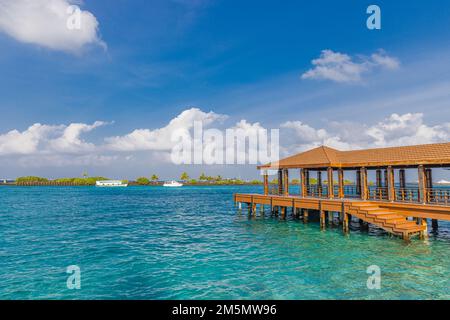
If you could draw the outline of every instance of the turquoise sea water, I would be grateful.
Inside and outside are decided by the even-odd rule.
[[[103,188],[87,187],[0,187],[0,299],[311,299],[450,299],[450,224],[441,222],[438,234],[431,234],[427,241],[414,240],[408,244],[374,229],[368,231],[360,230],[358,223],[352,223],[350,236],[344,236],[338,226],[322,232],[313,217],[308,225],[291,218],[284,221],[271,216],[267,211],[265,217],[249,218],[246,211],[238,212],[232,202],[232,192],[261,192],[260,187],[187,187],[170,189],[157,187]],[[81,269],[81,290],[69,290],[66,285],[66,267],[77,264]],[[366,284],[368,276],[366,269],[371,265],[378,265],[381,269],[381,290],[368,290]]]

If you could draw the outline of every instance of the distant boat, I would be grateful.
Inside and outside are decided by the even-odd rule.
[[[437,184],[450,185],[450,181],[445,180],[441,180],[437,182]]]
[[[165,187],[182,187],[183,185],[182,183],[172,180],[173,181],[166,182],[162,185]]]
[[[129,185],[126,183],[124,183],[120,180],[102,180],[100,181],[96,181],[96,186],[99,187],[126,187]]]

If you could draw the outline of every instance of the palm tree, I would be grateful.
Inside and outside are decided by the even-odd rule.
[[[154,173],[151,177],[151,179],[154,183],[155,182],[159,180],[159,177],[155,174]]]
[[[189,176],[187,173],[188,172],[183,172],[181,175],[180,179],[183,181],[185,181],[189,180],[190,177]]]

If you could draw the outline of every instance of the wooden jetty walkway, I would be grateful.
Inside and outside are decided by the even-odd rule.
[[[241,207],[242,203],[247,204],[250,213],[256,214],[258,204],[263,211],[265,206],[270,206],[271,212],[285,217],[289,207],[296,216],[301,216],[307,223],[310,212],[319,213],[321,227],[325,228],[327,219],[337,212],[344,232],[349,232],[349,221],[352,217],[357,218],[362,222],[374,225],[392,234],[407,240],[412,236],[426,237],[428,232],[427,220],[431,218],[433,229],[437,229],[439,220],[450,221],[450,188],[436,188],[432,181],[433,168],[450,168],[450,143],[442,143],[413,146],[372,149],[352,151],[340,151],[324,146],[283,159],[277,162],[257,167],[263,171],[264,183],[264,194],[234,194],[234,201]],[[289,170],[299,170],[299,194],[290,194]],[[278,176],[276,189],[269,191],[269,182],[268,178],[270,170],[275,170]],[[350,173],[355,177],[355,184],[346,185],[343,178]],[[368,177],[371,173],[377,182],[370,186]],[[312,172],[316,172],[316,181],[312,185],[310,176]],[[411,177],[415,183],[411,184],[407,183],[407,177]],[[326,173],[327,181],[322,181],[322,173]]]

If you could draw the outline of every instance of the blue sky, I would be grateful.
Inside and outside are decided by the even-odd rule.
[[[125,137],[139,128],[152,135],[184,111],[194,108],[228,117],[216,126],[232,127],[241,120],[268,128],[282,128],[287,136],[283,151],[289,153],[324,143],[345,148],[448,141],[450,134],[450,4],[446,1],[286,1],[282,3],[274,1],[154,0],[79,1],[57,0],[64,4],[79,4],[82,10],[91,14],[98,25],[89,41],[72,49],[70,40],[50,34],[51,24],[41,27],[38,16],[49,14],[44,0],[37,0],[43,5],[32,13],[36,16],[25,29],[20,10],[29,10],[25,7],[9,7],[11,0],[0,0],[0,149],[1,177],[35,174],[53,177],[77,175],[84,169],[93,174],[132,178],[158,171],[163,178],[173,178],[186,169],[195,175],[202,171],[230,176],[254,177],[257,173],[251,166],[177,167],[164,161],[164,147],[111,148],[98,147],[111,137]],[[301,76],[314,69],[313,60],[324,59],[323,50],[329,50],[329,58],[346,60],[351,68],[357,68],[349,80],[335,80],[317,73],[310,77]],[[26,131],[35,123],[62,127],[48,129],[56,136],[71,124],[84,124],[73,139],[48,145],[50,138],[40,138]],[[366,9],[371,3],[381,7],[382,30],[368,30]],[[12,18],[1,11],[14,8],[18,13]],[[19,145],[29,143],[33,144],[25,151]],[[378,63],[374,55],[386,59]],[[96,120],[106,123],[92,126]],[[55,19],[54,31],[60,27]]]

